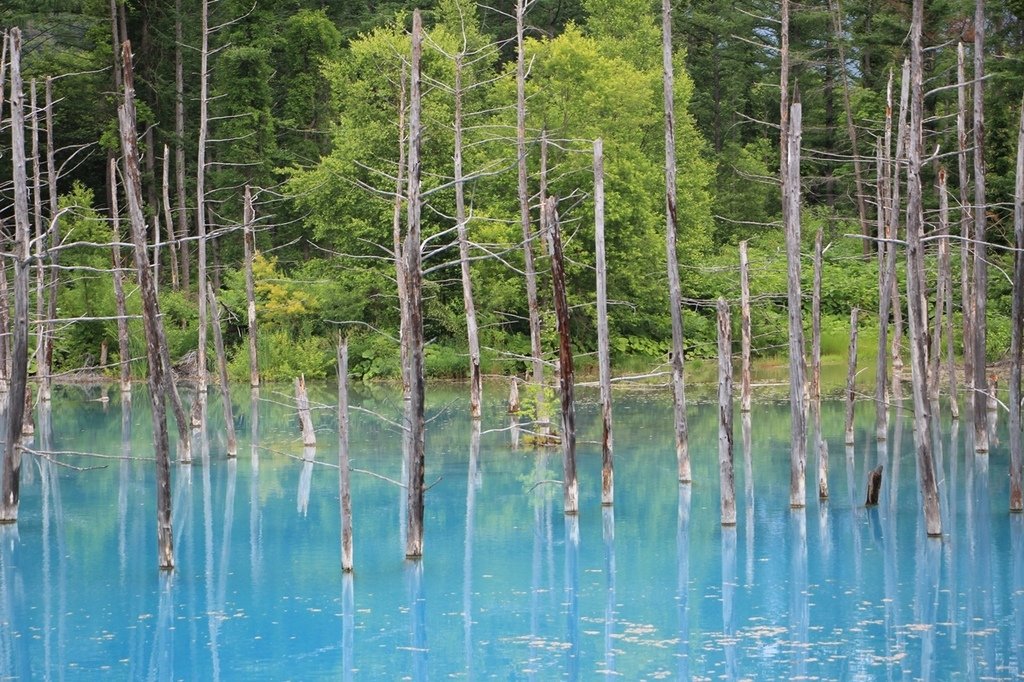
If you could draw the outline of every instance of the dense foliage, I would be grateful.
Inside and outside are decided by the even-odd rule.
[[[424,9],[428,34],[424,66],[424,158],[427,369],[436,376],[461,376],[465,371],[465,323],[454,236],[453,125],[455,55],[464,54],[465,159],[473,261],[471,269],[488,373],[522,372],[529,342],[515,173],[514,1],[431,0],[364,3],[306,0],[222,0],[212,5],[209,168],[212,276],[226,308],[233,375],[246,376],[244,280],[240,231],[242,185],[255,187],[259,225],[255,271],[262,371],[269,380],[331,373],[334,335],[341,329],[353,338],[353,370],[367,378],[398,376],[398,315],[392,229],[400,151],[411,7]],[[526,52],[530,187],[539,191],[541,134],[547,137],[548,192],[560,198],[574,341],[582,354],[595,348],[591,141],[604,139],[612,347],[620,362],[647,367],[664,357],[670,335],[664,249],[664,170],[660,14],[651,0],[537,0],[529,7]],[[778,5],[770,0],[692,0],[675,8],[681,266],[688,354],[714,353],[713,299],[738,296],[737,242],[750,239],[753,270],[755,347],[763,355],[775,354],[785,337],[785,261],[778,219]],[[114,2],[95,0],[12,0],[0,12],[0,20],[24,30],[26,79],[56,76],[55,136],[66,239],[87,242],[112,242],[105,171],[108,154],[117,152],[111,26],[121,24],[133,44],[145,145],[148,218],[163,221],[161,163],[169,146],[171,212],[177,216],[174,150],[185,148],[188,238],[194,234],[201,0]],[[869,220],[874,225],[874,144],[882,124],[886,82],[905,57],[910,3],[868,0],[840,3],[815,0],[793,13],[793,75],[805,107],[805,253],[819,226],[827,239],[823,299],[827,351],[843,352],[849,309],[877,310],[877,263],[849,233],[859,233],[852,157],[863,156]],[[1018,0],[989,1],[987,113],[991,240],[1005,242],[1010,231],[1015,136],[1024,72],[1024,8]],[[86,366],[117,346],[108,251],[82,246],[61,255],[66,270],[60,283],[59,316],[95,318],[58,328],[57,369]],[[955,90],[956,42],[973,38],[973,2],[946,0],[927,4],[927,146],[942,151],[924,175],[929,188],[940,165],[948,168],[952,191],[971,178],[956,178]],[[160,291],[174,356],[182,356],[197,342],[196,290],[172,290],[167,248],[163,248]],[[993,276],[990,293],[989,358],[998,359],[1008,347],[1009,285]],[[185,137],[175,136],[175,61],[181,57]],[[542,310],[552,307],[546,256],[539,243]],[[846,128],[845,87],[859,133],[855,149]],[[142,356],[142,324],[131,321],[133,356]],[[554,351],[552,314],[544,313],[548,349]],[[4,190],[0,216],[9,224],[9,190]],[[929,221],[934,223],[935,191],[926,191]],[[194,273],[196,241],[183,241]],[[128,307],[140,308],[133,288]],[[184,48],[175,50],[176,28]]]

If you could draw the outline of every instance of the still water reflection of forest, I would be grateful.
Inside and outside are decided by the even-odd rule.
[[[944,408],[938,459],[945,536],[929,541],[923,531],[908,410],[894,409],[890,440],[875,443],[872,404],[858,405],[857,445],[843,446],[843,403],[823,404],[823,425],[831,454],[830,501],[817,502],[811,462],[808,508],[788,509],[789,405],[757,403],[747,424],[736,418],[738,523],[732,530],[719,526],[716,405],[695,403],[689,410],[694,484],[676,484],[671,406],[663,394],[615,394],[616,504],[600,507],[599,417],[594,395],[583,392],[578,414],[581,511],[578,518],[564,517],[557,483],[561,454],[531,449],[514,429],[494,386],[478,435],[473,433],[463,388],[433,389],[428,394],[426,547],[422,563],[402,559],[403,491],[391,481],[402,479],[401,439],[394,425],[362,410],[353,413],[351,466],[380,476],[353,473],[356,575],[342,578],[340,567],[336,417],[333,386],[312,389],[319,444],[304,454],[287,387],[263,387],[255,404],[247,388],[234,391],[240,457],[225,459],[219,400],[210,400],[208,437],[197,441],[195,465],[172,468],[176,571],[162,576],[157,569],[151,427],[146,392],[137,386],[129,407],[112,388],[57,388],[50,411],[37,411],[34,449],[98,453],[112,458],[57,455],[83,472],[26,456],[19,523],[0,529],[0,676],[27,679],[393,679],[410,678],[593,679],[602,674],[644,679],[824,677],[1009,678],[1024,675],[1024,518],[1009,515],[1005,423],[995,425],[998,443],[989,456],[974,456],[971,426],[951,424]],[[401,398],[390,388],[357,388],[352,404],[395,421],[400,417]],[[866,473],[880,462],[885,466],[881,504],[863,508]]]

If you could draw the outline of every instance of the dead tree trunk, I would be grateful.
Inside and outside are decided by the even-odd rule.
[[[1024,477],[1024,467],[1022,463],[1021,376],[1021,366],[1024,361],[1024,346],[1021,341],[1024,334],[1024,102],[1023,100],[1018,135],[1014,211],[1014,236],[1016,251],[1014,255],[1013,295],[1011,317],[1011,347],[1009,393],[1008,399],[1010,411],[1009,420],[1010,476],[1010,512],[1024,512],[1024,491],[1022,481]]]
[[[820,226],[815,237],[813,265],[812,314],[812,352],[811,400],[820,401],[821,349],[821,301],[822,279],[822,249],[823,231]]]
[[[11,28],[8,38],[10,46],[11,102],[11,150],[14,191],[15,244],[14,253],[14,317],[12,325],[11,371],[8,398],[6,439],[4,451],[2,499],[0,499],[0,523],[13,523],[17,521],[20,495],[21,445],[25,399],[27,392],[28,347],[29,241],[30,226],[28,202],[28,182],[26,172],[24,103],[21,70],[21,31],[17,28]]]
[[[888,171],[888,143],[877,142],[876,147],[876,166],[877,172],[876,197],[879,208],[877,226],[879,243],[878,260],[879,304],[879,330],[876,360],[875,401],[876,415],[876,440],[886,440],[888,429],[888,334],[891,294],[892,288],[887,278],[889,270],[889,259],[895,256],[890,255],[892,244],[887,241]],[[892,78],[891,71],[887,89],[886,122],[886,130],[890,130],[892,93]]]
[[[896,151],[892,171],[890,186],[890,199],[889,222],[887,236],[890,240],[898,240],[900,208],[900,186],[901,169],[906,160],[907,119],[910,84],[910,60],[904,60],[901,85],[899,120],[897,130]],[[893,397],[898,400],[902,398],[902,370],[904,366],[902,355],[903,323],[898,278],[895,268],[895,242],[891,241],[890,245],[893,249],[892,271],[885,274],[891,285],[893,329],[891,340],[892,372],[892,389]]]
[[[851,144],[858,215],[862,234],[865,238],[863,244],[863,252],[865,257],[869,257],[871,250],[870,238],[871,230],[868,222],[861,161],[857,144],[857,131],[854,121],[852,110],[844,42],[843,40],[844,30],[842,20],[842,13],[839,0],[829,0],[830,12],[832,16],[833,30],[837,47],[842,80],[843,100],[847,131]]]
[[[973,257],[973,248],[971,243],[973,216],[969,193],[968,137],[966,120],[967,102],[967,89],[964,47],[963,43],[958,43],[957,56],[957,76],[958,80],[957,97],[958,107],[957,111],[958,167],[960,207],[959,213],[960,231],[960,259],[961,263],[960,282],[961,286],[960,297],[962,314],[964,381],[965,389],[969,402],[965,407],[973,412],[974,380],[974,351],[973,332],[974,328]]]
[[[40,384],[40,394],[49,378],[45,375],[44,359],[45,345],[45,327],[44,321],[45,307],[45,283],[46,277],[44,259],[46,230],[44,226],[42,201],[41,156],[39,144],[39,130],[40,126],[37,102],[36,80],[32,79],[30,86],[30,111],[31,131],[33,213],[35,232],[34,236],[36,272],[35,282],[36,332],[35,341],[36,345],[35,350],[36,374]]]
[[[253,262],[256,250],[254,226],[255,218],[251,191],[248,185],[244,189],[243,232],[245,267],[245,279],[247,306],[248,341],[250,372],[250,388],[258,388],[260,381],[257,351],[257,326],[253,266]]]
[[[987,323],[987,289],[988,273],[986,239],[987,224],[985,162],[984,154],[985,140],[984,105],[984,62],[985,0],[977,0],[975,5],[974,92],[973,104],[974,166],[974,229],[973,233],[974,255],[974,312],[973,317],[974,347],[974,412],[975,448],[977,452],[988,452],[989,447],[988,424],[986,361]]]
[[[857,369],[858,309],[854,307],[851,311],[851,324],[848,352],[848,368],[846,384],[845,440],[845,444],[850,445],[855,443],[854,421],[855,383]],[[880,243],[879,248],[883,247]]]
[[[739,243],[740,271],[741,307],[741,412],[751,412],[752,391],[751,380],[751,347],[752,343],[751,330],[750,293],[749,275],[748,244],[746,240]]]
[[[119,350],[120,386],[122,395],[131,394],[130,364],[130,356],[124,287],[124,271],[119,243],[121,239],[120,226],[120,214],[117,195],[117,163],[115,158],[111,157],[109,163],[110,210],[114,245],[112,251],[113,269],[114,267],[113,279],[117,317],[118,346]]]
[[[920,174],[923,124],[923,51],[922,46],[923,0],[913,0],[911,32],[911,109],[908,150],[907,233],[907,293],[912,369],[912,385],[914,404],[914,430],[919,474],[927,533],[929,537],[941,535],[941,519],[936,476],[932,453],[930,414],[928,399],[927,325],[928,319],[924,294],[924,277],[922,237],[923,229],[923,212],[922,189]]]
[[[9,334],[9,290],[5,263],[0,262],[0,392],[7,393],[10,373]],[[0,122],[2,122],[2,116],[7,69],[9,40],[6,29],[0,36]],[[5,245],[8,237],[5,222],[0,218],[0,238]]]
[[[721,524],[725,526],[736,526],[736,513],[733,446],[732,351],[730,308],[723,298],[719,298],[717,304],[718,374],[719,429],[718,442],[718,452],[720,475],[720,504]]]
[[[929,361],[929,400],[935,407],[934,415],[938,415],[938,402],[940,394],[943,323],[945,304],[951,284],[951,269],[949,243],[949,221],[948,198],[945,167],[939,169],[938,182],[939,195],[937,284]],[[951,403],[955,403],[955,393],[950,389]],[[950,385],[955,381],[951,374]]]
[[[353,540],[351,494],[351,474],[349,462],[349,415],[348,392],[348,342],[346,337],[339,341],[337,352],[338,370],[339,475],[339,491],[341,522],[341,560],[343,572],[350,573],[353,569]]]
[[[169,176],[170,170],[170,153],[169,146],[165,144],[163,149],[162,170],[162,201],[167,240],[171,263],[171,280],[172,290],[176,291],[180,288],[179,277],[178,247],[174,231],[170,198]]]
[[[552,275],[555,312],[558,325],[560,370],[559,374],[560,386],[562,430],[564,512],[571,515],[578,513],[578,486],[576,466],[576,448],[573,357],[570,343],[569,310],[565,285],[565,277],[556,197],[549,197],[543,208],[545,215],[545,224],[551,235],[552,251]]]
[[[162,359],[160,337],[157,327],[162,324],[151,271],[146,251],[146,234],[142,203],[142,192],[135,113],[131,44],[125,41],[122,47],[122,58],[124,73],[124,101],[118,108],[121,141],[126,173],[125,186],[135,257],[143,308],[143,321],[147,344],[147,355],[156,459],[158,543],[159,568],[171,571],[174,567],[168,435],[165,413],[165,368]]]
[[[603,141],[597,138],[593,144],[595,227],[595,244],[597,308],[598,355],[602,424],[602,505],[611,505],[614,501],[614,479],[610,349],[607,303],[607,274],[605,244],[605,215]]]
[[[220,316],[215,291],[211,285],[207,283],[207,293],[211,310],[219,379],[227,440],[226,451],[227,457],[232,458],[237,456],[237,438],[234,425],[233,411],[228,381],[227,364],[224,347],[223,337],[220,322]]]
[[[688,444],[688,428],[686,414],[683,345],[682,302],[677,253],[677,181],[675,128],[674,79],[671,0],[662,0],[662,33],[663,91],[665,122],[666,234],[666,252],[672,326],[672,365],[675,433],[678,475],[680,482],[690,482],[692,478]]]
[[[463,144],[463,115],[462,110],[463,88],[462,84],[463,54],[459,53],[455,58],[454,91],[455,104],[454,119],[454,173],[457,229],[460,258],[460,266],[470,365],[470,414],[473,419],[481,418],[482,382],[480,366],[480,347],[478,329],[470,272],[470,262],[462,160]]]
[[[312,447],[316,445],[316,438],[314,426],[311,419],[309,402],[305,384],[304,375],[294,379],[294,389],[295,393],[298,418],[304,446],[308,447]]]
[[[174,51],[175,67],[175,101],[174,105],[175,119],[174,125],[175,137],[175,161],[177,220],[177,237],[181,245],[181,266],[180,283],[186,290],[190,290],[190,249],[187,241],[188,233],[188,224],[186,200],[186,175],[184,98],[183,56],[182,51],[183,41],[181,0],[175,0],[175,47]]]
[[[198,240],[198,287],[199,307],[197,360],[198,374],[197,390],[201,393],[207,393],[207,356],[206,352],[208,315],[207,300],[204,289],[208,280],[207,269],[207,239],[206,228],[207,224],[205,186],[206,152],[208,130],[209,32],[209,0],[201,0],[200,88],[199,103],[199,118],[196,177],[196,216]]]
[[[422,198],[420,193],[422,132],[421,118],[422,106],[421,90],[422,18],[418,9],[413,15],[412,50],[410,88],[409,134],[407,200],[407,231],[404,253],[408,331],[408,369],[409,391],[407,428],[409,441],[406,538],[405,556],[409,559],[417,559],[423,556],[423,531],[425,476],[424,368],[423,346],[421,231]]]
[[[516,64],[517,122],[516,135],[518,163],[518,194],[524,253],[524,265],[530,326],[533,381],[535,390],[537,431],[542,434],[547,432],[548,416],[544,398],[544,369],[536,273],[534,259],[532,231],[530,225],[530,215],[527,167],[525,79],[526,75],[524,40],[524,23],[527,0],[516,0],[516,22],[517,60]]]
[[[399,326],[401,369],[403,385],[403,398],[408,399],[409,389],[408,369],[410,365],[408,354],[408,332],[406,279],[402,246],[401,217],[405,192],[406,148],[408,141],[406,137],[406,72],[404,62],[400,69],[399,80],[398,125],[398,140],[399,156],[396,174],[396,187],[392,218],[392,232],[395,270],[400,313],[400,321]]]
[[[45,83],[45,124],[47,140],[46,145],[46,165],[49,205],[49,258],[51,270],[47,290],[47,299],[45,321],[42,326],[42,330],[44,346],[42,355],[43,363],[41,367],[40,400],[50,401],[51,395],[52,368],[55,318],[57,313],[57,290],[59,282],[59,253],[55,248],[59,242],[59,220],[57,174],[55,156],[53,113],[53,86],[51,77],[47,77]]]
[[[867,507],[877,506],[883,478],[883,465],[879,465],[869,473],[867,492],[865,504]]]
[[[802,110],[799,98],[795,97],[790,109],[787,160],[787,174],[783,193],[786,198],[788,207],[786,215],[786,241],[788,272],[788,311],[791,423],[791,461],[790,506],[794,508],[805,507],[806,433],[806,412],[804,408],[805,365],[802,314],[800,235],[801,230],[800,147],[802,135]]]

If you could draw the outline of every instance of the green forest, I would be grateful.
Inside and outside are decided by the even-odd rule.
[[[0,21],[22,31],[22,75],[38,94],[30,143],[38,176],[47,144],[55,150],[56,186],[37,181],[30,196],[37,234],[59,216],[60,268],[52,283],[57,293],[53,372],[98,366],[114,377],[119,345],[109,243],[128,241],[113,222],[109,162],[118,155],[119,45],[130,41],[134,64],[146,218],[172,360],[186,356],[199,342],[198,220],[204,220],[210,279],[219,298],[232,378],[248,376],[242,196],[249,186],[255,213],[255,287],[260,369],[265,381],[333,377],[338,332],[351,340],[351,373],[366,380],[401,376],[395,238],[403,229],[402,185],[412,10],[421,9],[426,33],[422,66],[423,311],[426,373],[431,377],[463,378],[469,370],[454,179],[457,91],[470,267],[485,375],[524,374],[531,352],[517,179],[516,2],[258,0],[7,0]],[[525,15],[526,150],[532,229],[538,230],[540,195],[558,197],[573,343],[582,372],[593,369],[596,345],[593,140],[603,139],[610,337],[615,372],[644,371],[665,362],[672,336],[666,269],[665,149],[660,8],[648,0],[533,0]],[[738,244],[749,242],[755,354],[765,359],[786,354],[786,259],[779,180],[780,72],[779,4],[770,0],[690,0],[673,3],[678,197],[677,227],[686,357],[715,356],[715,299],[740,297]],[[879,266],[874,239],[879,212],[876,158],[886,137],[887,87],[893,92],[897,117],[904,59],[909,55],[910,2],[897,0],[811,0],[792,7],[789,85],[803,105],[802,221],[804,293],[812,291],[812,248],[820,230],[824,246],[821,298],[823,353],[845,355],[851,307],[861,308],[861,354],[878,352]],[[984,113],[989,259],[987,352],[990,363],[1004,358],[1010,346],[1011,279],[1013,230],[1014,169],[1024,74],[1024,2],[1000,0],[986,4]],[[957,166],[957,45],[966,47],[967,79],[973,78],[975,2],[943,0],[927,3],[925,23],[923,179],[926,236],[939,230],[939,175],[948,177],[951,233],[956,234],[975,181]],[[535,254],[544,349],[553,359],[557,347],[548,251],[538,239]],[[129,280],[126,286],[133,375],[145,376],[145,344],[138,288]],[[10,163],[0,170],[0,227],[7,242],[13,234]],[[928,296],[935,295],[937,242],[927,242]],[[52,131],[42,125],[44,82],[52,78]],[[960,242],[953,240],[952,281],[960,282]],[[208,130],[200,136],[201,102],[208,103]],[[2,136],[0,157],[10,158],[10,135]],[[956,293],[954,324],[962,325]]]

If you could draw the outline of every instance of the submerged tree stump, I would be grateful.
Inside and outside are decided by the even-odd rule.
[[[299,423],[304,446],[316,446],[316,435],[311,417],[308,397],[305,384],[304,376],[300,376],[294,380],[294,386]]]
[[[731,335],[731,319],[728,305],[723,298],[719,298],[717,304],[718,372],[719,436],[720,500],[721,524],[725,526],[734,526],[736,522],[736,514],[733,445],[733,411],[732,388],[733,383],[731,353],[732,340]]]
[[[878,465],[875,469],[870,472],[868,478],[868,484],[865,505],[869,507],[878,505],[879,496],[883,477],[883,465]]]

